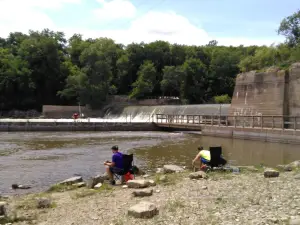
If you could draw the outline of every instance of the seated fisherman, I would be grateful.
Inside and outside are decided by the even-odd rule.
[[[208,165],[211,159],[210,152],[209,150],[204,150],[202,146],[197,148],[199,149],[197,150],[201,150],[200,151],[196,156],[192,162],[193,167],[194,166],[195,162],[199,160],[200,158],[200,169],[206,168],[204,167],[207,165]],[[205,165],[202,165],[203,164]]]
[[[106,167],[106,172],[108,175],[110,179],[110,182],[113,186],[115,183],[115,179],[114,181],[113,176],[114,172],[116,174],[120,173],[123,169],[123,154],[118,150],[118,146],[113,146],[111,149],[113,153],[112,158],[112,162],[108,161],[107,161],[103,164],[108,167]]]

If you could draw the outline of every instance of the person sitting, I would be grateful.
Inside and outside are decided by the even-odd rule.
[[[196,155],[196,156],[192,162],[193,167],[194,166],[196,162],[196,161],[200,160],[200,169],[202,170],[206,168],[206,166],[208,166],[211,159],[210,151],[208,150],[204,150],[202,146],[197,149],[201,151]]]
[[[119,151],[118,146],[115,145],[114,147],[113,145],[111,149],[113,153],[112,157],[112,161],[111,162],[109,161],[104,162],[104,164],[106,167],[106,172],[108,175],[110,179],[110,182],[113,186],[115,183],[115,179],[114,181],[113,175],[114,173],[117,174],[122,171],[123,167],[123,154],[120,152]]]

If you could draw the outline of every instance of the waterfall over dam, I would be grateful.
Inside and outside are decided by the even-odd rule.
[[[117,121],[122,122],[130,122],[128,121],[135,122],[154,122],[156,114],[181,115],[227,115],[231,104],[199,104],[197,105],[167,105],[145,106],[138,106],[110,107],[105,110],[103,118]]]

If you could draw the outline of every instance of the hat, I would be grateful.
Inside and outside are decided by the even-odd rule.
[[[118,150],[118,146],[116,145],[114,145],[114,147],[113,145],[111,149],[114,150]]]
[[[198,149],[199,150],[203,150],[203,146],[199,146]]]

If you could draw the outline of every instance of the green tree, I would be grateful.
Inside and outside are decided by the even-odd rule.
[[[138,79],[133,84],[133,89],[130,95],[131,98],[136,98],[138,99],[143,98],[152,94],[155,85],[156,79],[156,74],[157,72],[154,65],[151,61],[145,61],[141,66],[139,71],[138,72]]]
[[[285,36],[288,44],[293,47],[300,43],[300,10],[298,10],[298,11],[291,15],[283,19],[280,25],[278,30],[278,34],[281,34]]]
[[[161,89],[164,95],[166,93],[171,96],[180,96],[180,90],[181,84],[183,81],[185,77],[185,73],[183,68],[181,67],[183,66],[165,66],[165,68],[163,70],[163,79],[161,82]]]

